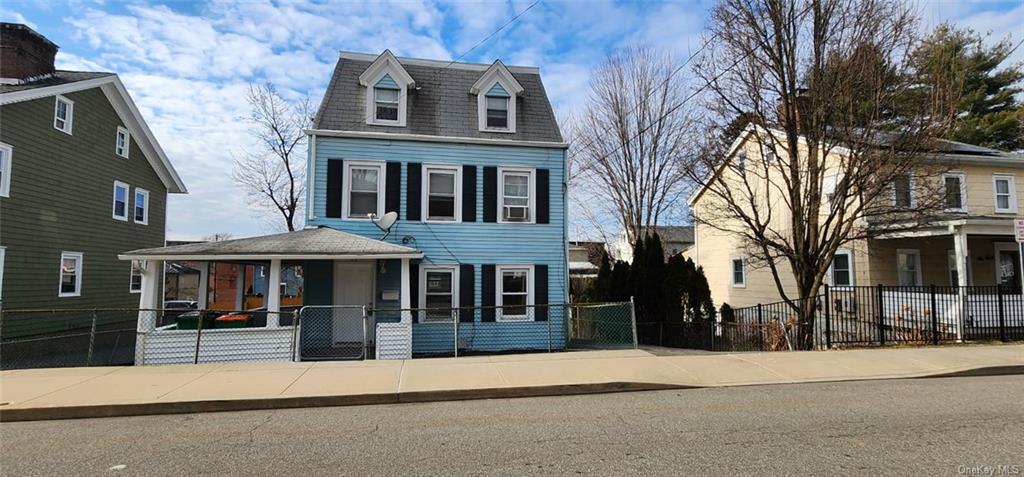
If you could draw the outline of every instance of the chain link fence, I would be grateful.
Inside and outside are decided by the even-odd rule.
[[[134,358],[137,309],[50,309],[45,310],[0,310],[0,369],[11,369],[53,367],[100,366],[131,364]]]
[[[368,323],[367,307],[357,306],[305,306],[299,312],[300,327],[298,348],[300,360],[354,360],[366,358],[369,345],[373,339]]]

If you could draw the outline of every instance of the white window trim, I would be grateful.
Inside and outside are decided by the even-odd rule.
[[[912,209],[917,206],[915,190],[916,181],[914,173],[909,172],[904,175],[908,175],[908,183],[910,198],[910,202],[909,206],[901,206],[897,204],[895,181],[894,179],[890,186],[891,190],[891,203],[894,208],[907,209]]]
[[[58,297],[77,297],[81,295],[83,264],[83,254],[80,252],[70,252],[64,251],[61,254],[58,270]],[[62,292],[61,289],[63,274],[63,265],[64,259],[72,258],[76,259],[75,278],[75,291],[66,293]]]
[[[730,256],[729,267],[730,281],[732,288],[746,288],[747,278],[747,262],[745,258],[741,256]],[[737,260],[741,262],[741,269],[743,278],[742,282],[736,282],[734,265]]]
[[[150,203],[150,194],[148,190],[136,188],[134,194],[132,194],[132,206],[131,211],[132,221],[141,225],[148,225],[148,221],[149,215],[148,211]],[[138,195],[144,195],[143,212],[144,216],[142,221],[136,219],[136,213]]]
[[[952,212],[967,213],[967,197],[966,174],[962,172],[955,172],[944,173],[942,177],[943,183],[943,191],[945,194],[945,181],[947,178],[954,177],[959,179],[960,185],[960,194],[961,206],[958,208],[945,208],[945,212]],[[943,201],[945,201],[945,197],[943,197]],[[945,207],[945,202],[943,204]]]
[[[132,202],[131,204],[132,196],[130,186],[124,182],[118,181],[114,181],[112,200],[112,218],[121,221],[128,222],[129,218],[129,211],[132,207]],[[117,189],[122,186],[125,190],[125,197],[124,216],[118,216],[116,211],[117,193]]]
[[[995,213],[1017,213],[1017,199],[1015,183],[1015,175],[1011,174],[993,174],[992,178],[993,194],[993,204]],[[1009,194],[1009,208],[1003,209],[999,208],[998,203],[998,194],[996,184],[999,179],[1004,179],[1008,180]]]
[[[462,167],[458,165],[425,164],[423,167],[423,172],[421,176],[421,221],[429,223],[460,223],[462,220],[461,212],[462,204]],[[455,172],[455,186],[454,217],[452,220],[440,219],[430,219],[428,214],[429,206],[429,173],[432,171]]]
[[[61,95],[56,95],[55,100],[53,124],[54,128],[71,136],[73,131],[74,109],[74,102],[71,100]],[[67,104],[67,116],[65,121],[64,128],[58,127],[57,123],[58,119],[57,114],[58,106],[61,101]]]
[[[408,106],[408,87],[401,81],[397,72],[390,68],[384,68],[371,78],[366,88],[366,108],[367,118],[366,122],[368,125],[401,127],[405,127],[407,123],[406,119]],[[376,97],[375,93],[376,85],[383,77],[389,73],[393,80],[399,84],[398,111],[398,116],[396,120],[390,120],[378,119],[376,116]]]
[[[536,200],[537,196],[536,183],[536,169],[530,168],[504,167],[499,167],[497,173],[498,184],[497,217],[497,223],[516,224],[534,224],[536,220]],[[520,173],[529,174],[529,203],[528,207],[530,220],[526,221],[508,221],[503,218],[504,197],[504,184],[503,177],[505,173]]]
[[[497,306],[495,316],[497,322],[524,322],[535,321],[535,311],[533,308],[535,304],[535,286],[534,282],[535,276],[533,264],[502,264],[495,267],[495,276],[496,282],[495,287],[496,293],[495,302]],[[527,286],[526,315],[505,315],[503,307],[503,271],[527,270]]]
[[[900,286],[923,286],[922,269],[923,268],[919,249],[897,249],[896,252],[897,257],[896,258],[897,284]],[[899,262],[899,256],[904,254],[909,255],[916,255],[916,265],[917,263],[916,277],[917,285],[911,285],[902,283],[902,275]]]
[[[351,202],[351,190],[352,168],[374,168],[378,169],[377,209],[375,213],[377,217],[382,217],[384,213],[385,202],[386,178],[386,169],[384,161],[345,161],[345,166],[343,185],[343,192],[342,199],[344,204],[342,218],[343,220],[360,221],[369,221],[370,217],[350,217]]]
[[[3,151],[5,158],[6,158],[2,166],[4,170],[0,170],[0,175],[2,175],[2,180],[0,180],[0,197],[10,197],[11,174],[13,169],[13,146],[5,143],[0,143],[0,151]]]
[[[0,299],[2,299],[3,286],[3,282],[5,266],[6,248],[5,246],[0,246]]]
[[[128,160],[130,153],[130,144],[131,138],[130,134],[126,128],[118,126],[115,138],[115,154]],[[117,150],[119,146],[117,143],[118,139],[121,134],[123,134],[125,138],[125,143],[123,153],[119,153]]]
[[[828,270],[828,281],[830,286],[834,288],[841,289],[854,287],[856,284],[854,258],[853,251],[849,249],[845,249],[841,248],[836,251],[834,255],[846,255],[848,258],[850,279],[850,283],[847,285],[835,285],[833,271],[834,263],[834,258]]]
[[[429,266],[419,266],[419,287],[418,308],[422,309],[426,308],[426,299],[427,291],[426,278],[427,272],[450,272],[452,275],[451,287],[452,285],[452,307],[457,308],[460,301],[459,293],[460,285],[459,267],[456,265],[429,265]],[[440,318],[428,318],[426,312],[421,312],[420,323],[453,323],[452,318],[438,319]]]
[[[142,274],[141,263],[139,267],[136,267],[136,263],[142,261],[138,260],[131,260],[130,263],[129,293],[141,293],[142,289],[141,280]],[[138,290],[134,290],[132,287],[132,280],[136,274],[136,270],[139,270],[138,276],[140,277],[140,286]]]
[[[478,129],[482,132],[505,133],[511,134],[516,132],[516,95],[512,93],[513,87],[498,79],[496,79],[478,93]],[[501,85],[509,93],[508,102],[508,128],[496,128],[487,126],[487,93],[496,83]]]

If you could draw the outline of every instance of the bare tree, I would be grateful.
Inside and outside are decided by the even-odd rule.
[[[571,188],[583,193],[583,202],[605,208],[614,215],[632,245],[640,238],[643,227],[656,225],[686,192],[685,159],[693,156],[687,150],[693,139],[689,134],[692,124],[688,110],[677,107],[686,93],[681,82],[674,74],[678,65],[672,58],[645,47],[633,47],[610,55],[592,75],[590,96],[574,132]],[[588,208],[589,215],[598,215]]]
[[[906,102],[907,91],[923,86],[914,82],[908,55],[917,40],[917,21],[911,5],[895,0],[724,0],[712,10],[710,33],[716,40],[694,69],[716,118],[742,118],[757,150],[729,157],[720,135],[709,131],[708,147],[693,178],[703,190],[694,214],[700,225],[737,237],[753,267],[768,268],[782,297],[799,313],[800,347],[813,347],[814,302],[837,250],[846,243],[917,227],[934,219],[942,204],[940,173],[950,167],[933,159],[935,140],[949,124],[957,87],[951,83],[930,85],[926,101]],[[718,120],[721,131],[728,121]]]
[[[259,144],[259,150],[243,152],[235,161],[233,180],[242,187],[257,206],[280,213],[284,220],[288,231],[295,231],[297,213],[301,208],[304,195],[304,167],[303,150],[300,146],[305,136],[304,130],[311,125],[311,106],[308,96],[296,103],[290,103],[280,96],[274,86],[270,83],[262,85],[250,85],[247,99],[251,108],[250,116],[246,118],[253,126],[253,133]]]

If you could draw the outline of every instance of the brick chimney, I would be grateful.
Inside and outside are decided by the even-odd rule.
[[[22,81],[51,74],[55,71],[54,63],[58,46],[26,25],[13,23],[0,23],[0,78],[7,80],[17,80]]]
[[[794,113],[798,126],[798,130],[802,131],[806,130],[808,126],[806,114],[808,114],[811,106],[810,99],[809,90],[803,88],[799,88],[793,93],[791,102],[795,109]],[[776,108],[778,124],[784,125],[786,118],[786,105],[782,98],[778,98]]]

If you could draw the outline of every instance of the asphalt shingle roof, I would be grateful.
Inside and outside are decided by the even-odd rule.
[[[473,138],[483,138],[562,143],[563,139],[539,74],[533,68],[509,67],[510,71],[524,89],[516,104],[516,133],[491,133],[478,130],[476,95],[470,93],[471,88],[490,66],[457,62],[449,68],[444,66],[448,63],[404,58],[397,59],[415,81],[415,89],[410,92],[408,102],[408,118],[405,127],[378,126],[366,124],[365,94],[368,89],[359,84],[359,76],[372,64],[372,60],[351,59],[352,54],[343,54],[339,59],[314,122],[314,128],[327,130],[396,133]]]
[[[326,227],[321,227],[263,236],[212,242],[203,242],[135,250],[122,254],[131,257],[162,256],[196,257],[207,256],[251,256],[260,255],[327,256],[408,255],[412,257],[419,256],[420,252],[413,248],[372,239]]]
[[[76,71],[58,70],[53,74],[27,83],[15,84],[0,84],[0,94],[28,90],[45,87],[54,86],[82,81],[114,75],[114,73],[104,72],[88,72]]]

